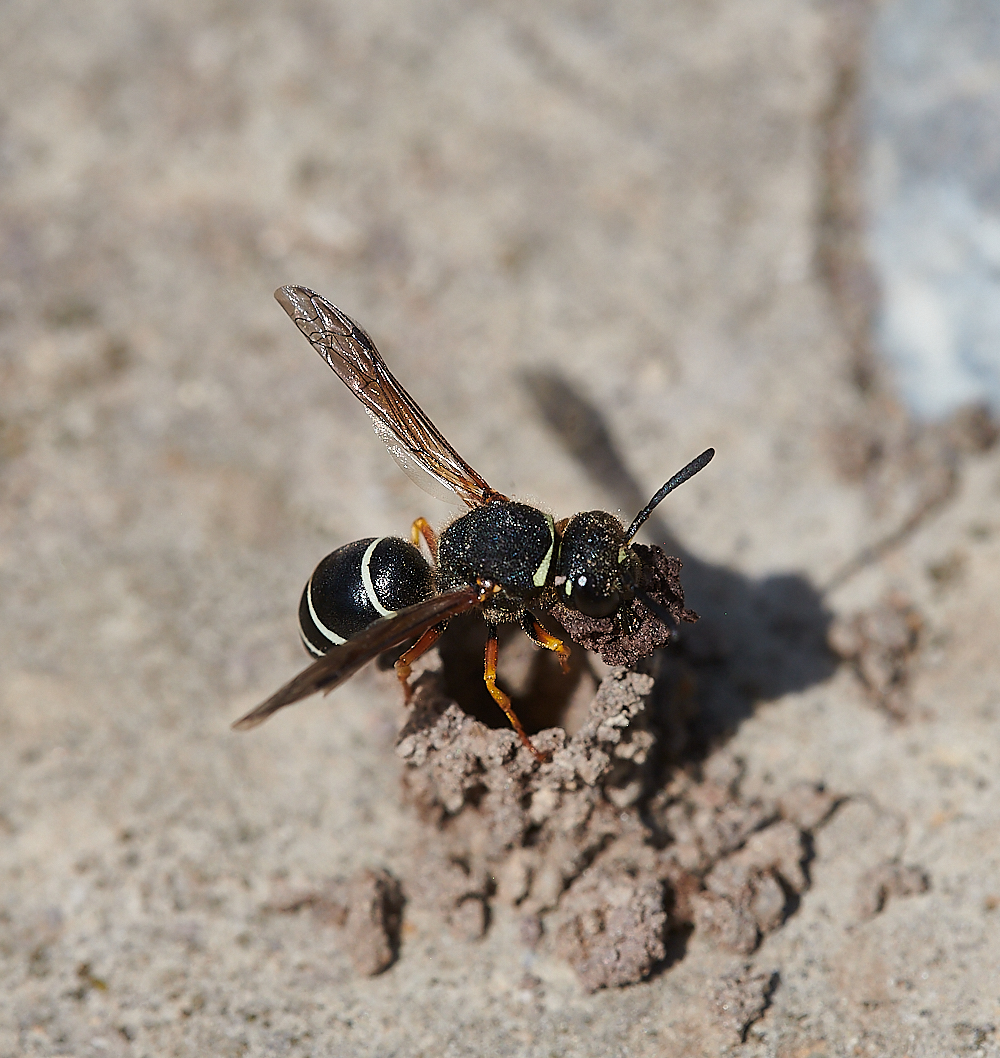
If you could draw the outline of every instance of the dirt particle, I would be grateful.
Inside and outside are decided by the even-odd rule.
[[[795,904],[797,896],[809,886],[804,864],[806,852],[803,830],[790,820],[779,820],[763,825],[762,820],[774,820],[774,812],[756,802],[742,804],[737,800],[710,813],[682,804],[671,807],[684,813],[690,829],[681,842],[665,851],[665,856],[673,861],[674,917],[678,923],[693,923],[697,932],[720,947],[745,955],[755,950],[763,936],[781,926]],[[729,816],[737,824],[742,811],[743,822],[728,829],[730,847],[718,843],[720,831],[716,817]],[[746,826],[763,827],[747,835]]]
[[[929,890],[930,882],[927,872],[916,866],[905,866],[896,861],[890,861],[878,865],[865,873],[858,882],[852,907],[856,918],[863,921],[873,918],[883,910],[889,898],[921,894]]]
[[[343,936],[355,969],[361,975],[372,976],[381,973],[395,961],[399,943],[399,931],[402,903],[402,894],[399,884],[388,871],[364,869],[354,874],[348,885],[348,909]]]
[[[837,800],[823,785],[806,782],[801,782],[794,785],[780,797],[778,803],[782,816],[806,831],[810,831],[826,820],[837,805]]]
[[[717,985],[714,994],[717,1021],[726,1029],[732,1032],[739,1042],[744,1042],[749,1027],[759,1019],[768,1006],[778,982],[778,974],[774,971],[757,971],[748,963],[722,976]]]
[[[532,949],[537,948],[543,932],[541,918],[537,915],[528,914],[522,917],[520,923],[519,934],[521,943],[527,948]]]
[[[342,929],[344,946],[357,973],[366,976],[377,975],[392,965],[398,953],[402,910],[404,900],[400,884],[387,870],[362,868],[347,879],[332,879],[317,888],[281,893],[264,905],[265,913],[295,913],[309,909],[317,924]]]
[[[449,856],[447,848],[431,847],[426,849],[417,869],[407,883],[407,897],[414,905],[430,909],[442,920],[452,936],[459,940],[475,941],[484,935],[489,923],[488,899],[493,888],[490,876],[481,862],[473,863],[456,848],[455,854]]]
[[[717,893],[706,891],[695,894],[691,900],[694,924],[698,933],[707,937],[718,946],[737,953],[748,954],[755,950],[759,942],[759,932],[758,927],[749,909]]]
[[[957,410],[945,422],[942,428],[946,437],[957,450],[965,453],[976,454],[990,450],[1000,438],[1000,425],[987,404],[971,404]]]
[[[449,930],[456,939],[471,941],[479,939],[485,934],[488,922],[487,906],[484,897],[473,895],[459,902],[451,912],[448,918]]]
[[[909,712],[909,685],[912,666],[920,645],[924,623],[918,611],[902,593],[891,593],[870,609],[833,622],[829,636],[830,647],[840,656],[851,663],[870,696],[879,706],[897,718],[904,718]]]
[[[601,866],[587,870],[572,884],[560,905],[555,932],[557,952],[574,966],[584,987],[589,991],[634,983],[647,976],[655,964],[665,957],[664,933],[667,922],[662,884],[654,879],[632,878],[620,871],[610,871]]]
[[[308,909],[320,925],[343,927],[348,911],[347,882],[343,879],[330,879],[318,888],[309,888],[293,890],[280,883],[276,893],[263,905],[262,910],[265,914],[293,914]]]
[[[937,562],[929,563],[926,568],[927,575],[939,589],[943,589],[960,580],[965,568],[965,556],[961,551],[953,550]]]
[[[82,1000],[90,990],[105,992],[109,989],[105,979],[96,975],[90,962],[83,962],[77,966],[76,975],[81,984],[74,997]]]

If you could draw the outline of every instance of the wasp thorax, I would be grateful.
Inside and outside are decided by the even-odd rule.
[[[501,587],[491,605],[491,613],[507,612],[508,616],[493,619],[511,619],[523,610],[525,601],[538,597],[548,582],[555,546],[555,530],[550,516],[526,504],[505,500],[495,500],[473,509],[449,525],[440,535],[437,578],[440,591],[448,591],[467,584],[490,582]]]
[[[562,534],[554,584],[559,602],[591,618],[611,617],[631,595],[630,585],[635,581],[638,572],[635,568],[638,561],[627,545],[625,530],[617,519],[607,512],[593,511],[577,514],[568,521]]]

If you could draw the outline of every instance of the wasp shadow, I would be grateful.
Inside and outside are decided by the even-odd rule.
[[[757,579],[704,560],[678,540],[657,510],[645,525],[651,538],[682,559],[686,604],[702,615],[698,624],[682,626],[670,653],[679,654],[694,671],[697,687],[698,713],[695,723],[700,735],[693,740],[705,750],[733,732],[759,703],[820,683],[832,675],[838,663],[826,643],[831,616],[821,593],[802,573],[788,572]],[[629,517],[644,506],[650,495],[639,485],[618,449],[599,410],[566,379],[550,369],[524,372],[520,378],[537,412],[567,452],[608,492]]]

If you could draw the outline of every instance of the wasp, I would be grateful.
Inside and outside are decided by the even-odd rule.
[[[556,522],[550,514],[497,492],[460,456],[391,373],[368,334],[347,315],[309,288],[285,285],[274,296],[310,343],[365,407],[376,432],[404,472],[434,496],[464,502],[469,509],[437,534],[423,517],[413,523],[410,541],[397,537],[366,538],[343,546],[322,560],[305,586],[298,611],[302,642],[316,660],[233,726],[242,731],[256,726],[284,707],[320,691],[330,692],[383,652],[412,642],[394,665],[407,701],[411,694],[409,679],[413,663],[435,643],[453,617],[477,609],[487,623],[484,682],[523,743],[539,761],[545,758],[532,744],[504,692],[497,686],[498,624],[516,621],[537,646],[555,652],[566,672],[569,647],[545,629],[536,615],[560,604],[589,618],[609,618],[636,598],[669,627],[672,616],[641,588],[642,561],[630,542],[662,499],[708,464],[715,449],[706,450],[664,484],[626,529],[611,513],[590,510]],[[422,539],[431,557],[429,563],[417,547]]]

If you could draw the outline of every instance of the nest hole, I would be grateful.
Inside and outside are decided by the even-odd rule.
[[[516,625],[499,627],[498,685],[511,699],[512,707],[529,735],[550,727],[563,727],[570,737],[584,721],[599,682],[584,648],[572,644],[568,674],[564,674],[555,654],[534,645]],[[509,729],[509,721],[489,692],[484,681],[486,625],[477,614],[466,614],[453,620],[439,642],[446,692],[464,712],[493,729]],[[566,641],[566,633],[553,622],[544,621],[550,632]]]

